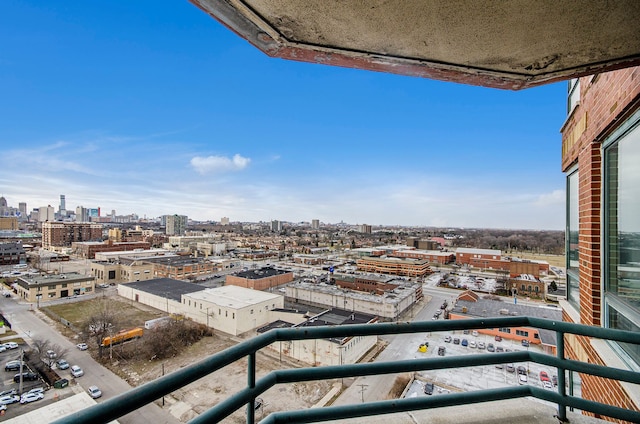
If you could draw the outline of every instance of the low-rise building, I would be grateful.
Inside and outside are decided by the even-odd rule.
[[[304,340],[297,340],[282,342],[275,342],[267,347],[283,355],[299,360],[314,366],[324,366],[350,364],[358,362],[367,352],[375,346],[378,340],[377,336],[357,336],[339,338]],[[261,333],[278,328],[295,328],[357,324],[372,324],[378,321],[377,317],[372,315],[336,309],[331,309],[310,317],[298,323],[290,323],[280,319],[256,330]]]
[[[118,285],[118,294],[132,301],[141,303],[171,314],[182,315],[190,319],[231,335],[238,335],[262,326],[274,320],[271,311],[282,309],[284,305],[284,297],[278,294],[270,293],[234,286],[226,286],[209,289],[204,289],[196,284],[167,278],[159,278],[150,280]]]
[[[399,276],[422,277],[433,273],[428,261],[423,259],[396,258],[392,257],[365,257],[357,260],[356,264],[359,271],[395,275]]]
[[[185,316],[193,320],[207,325],[217,330],[233,335],[238,335],[262,326],[273,320],[270,311],[284,307],[284,299],[282,295],[228,285],[216,288],[207,289],[183,295],[182,300],[182,309]]]
[[[11,242],[9,243],[0,243],[0,265],[17,264],[26,263],[26,253],[22,243],[18,242]]]
[[[456,263],[461,265],[466,264],[470,264],[471,260],[480,261],[500,260],[503,253],[499,250],[489,249],[463,248],[456,248]]]
[[[146,242],[114,242],[109,240],[106,242],[76,242],[72,243],[72,250],[79,256],[86,259],[94,259],[96,254],[100,252],[110,252],[133,251],[139,250],[141,251],[150,249],[150,243]]]
[[[78,295],[88,294],[95,291],[95,280],[93,276],[71,272],[73,273],[51,274],[47,274],[30,277],[23,276],[18,278],[13,286],[16,292],[20,298],[28,302],[37,302],[58,299]]]
[[[225,285],[233,285],[258,290],[271,290],[281,285],[289,283],[293,281],[293,272],[272,268],[274,267],[264,267],[259,269],[253,270],[242,271],[232,274],[226,275]]]
[[[154,265],[153,274],[155,278],[169,278],[181,280],[192,279],[213,274],[221,269],[218,264],[201,257],[185,256],[166,256],[160,257],[147,258],[143,261]]]
[[[403,313],[407,311],[417,302],[423,298],[422,285],[409,283],[398,279],[395,288],[379,295],[345,289],[332,284],[298,281],[285,286],[286,298],[302,304],[332,308],[337,308],[355,312],[378,316],[381,320],[388,321],[397,320]]]
[[[527,316],[562,321],[562,311],[558,308],[546,306],[531,306],[479,298],[474,292],[468,291],[461,294],[457,299],[453,308],[449,313],[449,319],[488,318],[510,316]],[[479,334],[492,337],[499,336],[505,339],[513,340],[519,343],[526,339],[530,344],[537,344],[542,346],[543,350],[547,353],[555,355],[556,351],[556,334],[552,331],[526,327],[511,327],[507,328],[481,329],[477,330]]]

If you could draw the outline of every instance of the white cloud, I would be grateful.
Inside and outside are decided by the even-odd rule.
[[[557,189],[549,193],[542,194],[538,196],[537,200],[535,201],[535,205],[541,207],[553,206],[561,204],[564,204],[565,200],[565,191]]]
[[[238,154],[236,154],[231,158],[223,156],[213,156],[203,157],[197,156],[192,158],[190,162],[191,166],[199,173],[202,174],[231,171],[238,171],[247,167],[251,160],[250,158],[246,158]]]

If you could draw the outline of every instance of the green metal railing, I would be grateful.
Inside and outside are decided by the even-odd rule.
[[[531,396],[558,404],[558,420],[567,421],[566,408],[571,407],[631,422],[640,422],[640,412],[591,401],[568,395],[565,390],[565,371],[573,371],[640,385],[640,373],[591,364],[564,358],[564,334],[573,334],[620,342],[640,344],[639,336],[634,332],[601,328],[531,317],[503,317],[499,318],[372,324],[301,328],[274,329],[185,368],[174,372],[96,405],[58,420],[54,424],[106,423],[131,412],[238,360],[248,357],[248,382],[245,388],[191,420],[188,424],[217,423],[246,405],[247,424],[255,423],[255,400],[273,385],[295,382],[466,367],[529,361],[557,368],[558,381],[557,392],[530,386],[509,387],[436,396],[373,402],[368,403],[272,413],[261,423],[307,423],[361,417],[448,406],[470,404]],[[470,329],[518,327],[524,326],[555,331],[557,335],[557,355],[553,356],[527,351],[408,360],[281,370],[274,371],[256,381],[256,352],[274,342],[352,336],[364,336],[449,331]]]

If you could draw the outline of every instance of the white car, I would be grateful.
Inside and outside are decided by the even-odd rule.
[[[18,344],[15,342],[7,342],[3,344],[6,349],[16,349],[18,348]]]
[[[84,373],[82,369],[78,366],[77,365],[73,365],[72,367],[71,365],[71,373],[73,377],[80,377],[84,375]]]
[[[468,346],[469,344],[469,348],[476,348],[476,342],[472,340],[473,341],[469,341]]]
[[[96,399],[102,396],[102,393],[100,389],[96,386],[90,386],[88,390],[89,395],[94,399]]]
[[[0,397],[0,405],[5,405],[14,403],[20,401],[20,397],[17,395],[8,395]]]
[[[40,392],[34,392],[32,393],[31,392],[24,394],[20,399],[20,403],[23,404],[32,402],[43,399],[44,397],[44,393]]]
[[[543,381],[542,383],[544,388],[547,389],[553,389],[553,386],[551,382],[549,381]]]
[[[85,343],[80,343],[76,345],[79,350],[83,351],[88,349],[88,345]]]

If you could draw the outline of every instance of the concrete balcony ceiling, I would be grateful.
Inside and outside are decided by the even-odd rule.
[[[585,0],[511,0],[507,1],[463,0],[190,0],[197,6],[271,57],[429,78],[460,83],[515,90],[600,72],[640,65],[640,0],[593,1]]]

